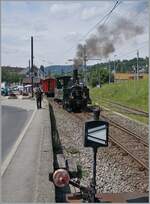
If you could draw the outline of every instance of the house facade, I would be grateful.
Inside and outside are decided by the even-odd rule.
[[[120,82],[124,81],[137,79],[137,75],[134,73],[114,73],[114,81],[116,82]],[[138,77],[140,78],[138,79],[148,79],[148,74],[144,73],[139,73]]]

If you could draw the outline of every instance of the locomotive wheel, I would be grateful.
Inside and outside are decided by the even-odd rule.
[[[69,103],[67,109],[68,112],[73,112],[73,108],[71,103]]]
[[[73,103],[72,106],[72,111],[75,112],[81,112],[81,110],[82,108],[75,103]]]
[[[69,113],[74,112],[71,110],[73,109],[67,108],[67,110]]]
[[[63,104],[63,109],[67,110],[68,112],[72,112],[72,109],[68,107],[70,106],[65,102]]]

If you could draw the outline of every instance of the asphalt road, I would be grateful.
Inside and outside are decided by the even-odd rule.
[[[13,145],[16,141],[19,135],[26,124],[31,115],[33,111],[28,111],[24,109],[15,107],[7,106],[2,106],[2,162],[4,161],[7,155],[11,149]]]

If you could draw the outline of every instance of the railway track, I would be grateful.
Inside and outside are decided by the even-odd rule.
[[[143,139],[142,136],[140,136],[131,131],[115,122],[111,120],[104,116],[101,116],[102,119],[109,122],[110,126],[109,136],[109,140],[116,145],[126,153],[125,155],[130,155],[140,166],[140,170],[148,170],[149,168],[148,163],[149,159],[148,154],[148,149],[149,147],[148,142]],[[87,119],[91,119],[92,118],[92,114],[90,113],[83,113],[82,115],[80,114],[75,114],[75,117],[82,121]]]
[[[124,143],[128,143],[124,140],[130,136],[124,134],[128,134],[111,125],[110,126],[111,131],[109,138],[109,148],[102,150],[98,150],[97,169],[97,188],[98,192],[101,192],[103,188],[106,189],[119,192],[130,191],[138,191],[147,192],[148,190],[148,161],[146,157],[148,154],[144,154],[142,151],[148,152],[148,148],[144,148],[141,143],[138,148],[136,143],[135,147],[132,143],[135,143],[134,139],[130,140],[127,147]],[[60,134],[60,139],[62,144],[64,156],[70,160],[75,159],[76,163],[82,166],[84,174],[83,178],[81,180],[82,185],[88,185],[88,179],[87,175],[91,175],[92,170],[91,166],[91,162],[93,157],[91,149],[83,148],[83,129],[85,121],[89,121],[93,120],[93,113],[69,113],[61,108],[63,107],[56,103],[52,103],[53,107],[55,111],[55,116],[57,119],[58,131]],[[122,126],[129,128],[133,132],[132,127],[137,134],[142,133],[143,128],[142,126],[140,130],[134,123],[130,125],[130,122],[122,119],[118,121],[118,117],[111,115],[111,119],[117,121],[122,124]],[[147,131],[143,131],[144,136],[147,143]],[[102,111],[101,114],[107,117],[107,112]],[[102,177],[106,177],[105,181],[101,180]],[[139,151],[141,147],[140,155],[138,157]],[[137,149],[137,154],[136,152],[133,148]],[[139,142],[137,138],[138,144],[143,142]],[[109,114],[107,119],[110,118]],[[141,137],[143,135],[138,135]],[[116,134],[117,138],[115,139]],[[113,136],[113,138],[110,137]]]
[[[148,163],[148,148],[147,146],[143,146],[140,144],[139,146],[138,142],[130,139],[128,141],[126,138],[126,145],[125,143],[125,138],[123,142],[123,144],[121,140],[124,139],[119,137],[117,138],[113,137],[115,136],[109,135],[109,139],[128,154],[129,155],[139,164],[140,164],[140,170],[149,170]]]
[[[122,111],[126,111],[126,113],[131,114],[140,115],[145,117],[149,117],[149,113],[145,111],[135,108],[132,108],[125,105],[123,105],[119,103],[112,101],[111,101],[107,99],[102,98],[100,101],[106,104],[106,103],[111,107],[118,108],[122,110]],[[95,99],[99,100],[98,98]]]
[[[115,122],[112,120],[107,118],[106,116],[102,115],[101,118],[108,121],[110,125],[115,127],[132,136],[139,140],[140,142],[141,143],[146,146],[148,146],[148,141],[147,141],[140,136],[130,130],[125,127],[124,127],[116,122]]]
[[[109,140],[116,145],[126,153],[125,155],[130,155],[140,166],[140,170],[144,170],[144,169],[148,170],[149,169],[148,164],[148,147],[149,149],[148,141],[147,141],[141,137],[143,136],[138,135],[132,131],[114,121],[113,121],[107,117],[101,114],[101,119],[105,119],[104,120],[109,122],[110,127],[109,136]],[[89,113],[85,112],[83,113],[69,113],[71,114],[79,120],[82,121],[91,120],[93,117],[92,113]]]

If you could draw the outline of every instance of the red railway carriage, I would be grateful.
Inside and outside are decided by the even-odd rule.
[[[55,93],[56,83],[56,79],[52,78],[45,78],[47,79],[42,80],[44,79],[41,79],[41,83],[42,89],[45,94],[50,97],[54,97]]]

